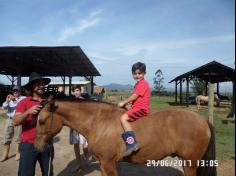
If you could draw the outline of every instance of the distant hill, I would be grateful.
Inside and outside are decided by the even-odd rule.
[[[112,84],[102,86],[105,87],[107,91],[113,91],[111,90],[115,91],[113,90],[122,91],[129,91],[133,89],[133,86],[129,84],[125,85],[114,83],[110,83]]]

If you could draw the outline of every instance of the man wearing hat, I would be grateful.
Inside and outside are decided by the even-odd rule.
[[[36,162],[38,161],[40,165],[42,173],[42,176],[48,176],[49,166],[50,162],[50,158],[53,152],[50,154],[50,148],[48,144],[43,152],[37,151],[34,146],[34,142],[36,135],[36,128],[37,118],[35,115],[39,112],[42,107],[40,103],[43,99],[45,85],[49,84],[51,80],[48,78],[43,78],[38,74],[33,72],[29,77],[29,81],[26,85],[22,86],[31,93],[17,105],[16,112],[14,116],[13,121],[14,125],[22,125],[22,131],[20,139],[20,152],[21,156],[20,159],[18,172],[18,176],[35,176],[35,170]]]
[[[19,86],[14,86],[12,90],[13,91],[10,91],[6,98],[6,100],[2,105],[3,109],[7,110],[7,117],[4,129],[3,149],[3,154],[0,160],[0,162],[7,160],[10,148],[10,145],[15,134],[15,136],[17,145],[16,146],[16,153],[15,160],[18,161],[20,157],[19,148],[19,139],[21,131],[21,126],[14,127],[12,118],[14,116],[17,104],[23,99],[26,97],[22,96],[21,95],[21,91]]]

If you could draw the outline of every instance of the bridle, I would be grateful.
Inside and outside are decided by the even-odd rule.
[[[50,126],[49,131],[43,132],[41,132],[41,127],[40,127],[40,131],[37,130],[36,132],[36,136],[41,135],[51,135],[52,133],[52,128],[54,116],[53,117],[54,111],[55,110],[51,110],[50,113],[50,117],[48,118],[51,118]],[[53,143],[51,139],[49,143],[48,142],[49,146],[49,157],[50,155],[49,159],[48,170],[47,176],[50,176],[51,174],[51,169],[52,157],[53,147]],[[43,108],[49,103],[51,102],[47,100],[44,100],[40,102],[40,104],[42,107]],[[38,122],[40,126],[40,118],[39,113],[39,111],[37,115],[36,113],[37,119],[37,124]]]
[[[54,115],[53,117],[54,111],[50,111],[50,117],[48,118],[51,118],[50,124],[49,131],[41,132],[41,131],[41,127],[39,132],[38,130],[36,133],[36,136],[41,135],[51,135],[52,134],[52,130]],[[43,108],[49,103],[47,100],[42,100],[44,101],[40,102],[40,105],[44,107]],[[40,118],[39,114],[40,113],[36,114],[37,118],[37,121],[40,125]]]

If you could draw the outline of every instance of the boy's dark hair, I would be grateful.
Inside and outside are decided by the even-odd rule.
[[[73,91],[74,93],[75,89],[79,89],[81,92],[81,86],[80,85],[76,85],[73,87]]]
[[[146,65],[144,63],[138,62],[134,64],[133,63],[132,69],[132,73],[133,73],[137,70],[139,69],[141,73],[146,73]]]

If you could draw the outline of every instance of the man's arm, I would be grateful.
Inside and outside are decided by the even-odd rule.
[[[6,110],[10,107],[10,103],[12,99],[12,95],[9,94],[6,98],[6,101],[2,104],[2,108]]]
[[[40,105],[34,105],[36,106],[32,106],[31,108],[26,111],[22,113],[23,112],[16,112],[13,118],[13,123],[15,126],[20,125],[24,122],[28,115],[33,114],[31,115],[37,114],[40,110],[42,106]]]

